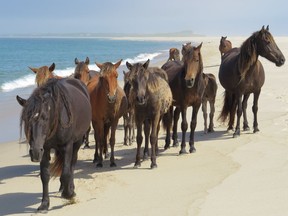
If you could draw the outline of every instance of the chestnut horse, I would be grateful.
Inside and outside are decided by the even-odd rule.
[[[92,110],[92,124],[94,131],[94,136],[96,145],[94,157],[94,162],[98,162],[96,167],[103,167],[103,153],[107,154],[107,138],[109,130],[111,127],[110,144],[111,150],[110,163],[110,167],[115,167],[116,165],[114,156],[115,134],[117,127],[120,116],[121,117],[127,112],[128,102],[125,93],[122,88],[118,84],[117,79],[118,75],[117,68],[120,66],[122,59],[115,64],[108,62],[102,64],[100,63],[95,63],[100,69],[100,76],[95,76],[89,81],[87,86],[90,95],[90,99]]]
[[[216,77],[213,74],[209,73],[207,74],[203,73],[203,75],[205,83],[205,89],[204,94],[202,100],[202,107],[204,122],[204,131],[205,135],[207,132],[214,132],[214,119],[215,107],[215,103],[218,85],[217,87]],[[210,120],[208,128],[207,125],[207,102],[209,102],[210,107],[210,111],[209,118]]]
[[[87,85],[89,80],[94,76],[99,76],[99,72],[98,72],[94,70],[90,70],[88,66],[90,62],[89,58],[87,56],[85,62],[83,61],[79,61],[76,57],[74,61],[76,66],[73,74],[74,78],[81,80],[86,85]],[[90,126],[84,138],[84,148],[90,148],[89,143],[89,135],[91,128]]]
[[[38,87],[42,85],[47,82],[48,79],[53,78],[61,79],[62,77],[55,75],[53,72],[55,68],[55,63],[52,63],[50,67],[47,66],[43,66],[39,68],[29,67],[32,71],[36,74],[35,81]]]
[[[232,45],[231,41],[227,40],[227,36],[225,37],[222,36],[220,40],[219,50],[220,52],[221,57],[227,52],[231,49],[232,49]]]
[[[169,57],[167,61],[180,61],[180,53],[178,49],[176,48],[170,48],[169,53]]]
[[[224,122],[229,114],[229,125],[228,130],[233,129],[235,114],[237,108],[237,123],[233,137],[236,137],[240,135],[240,119],[243,113],[244,120],[243,129],[245,130],[249,130],[246,111],[247,107],[247,102],[250,95],[252,92],[254,94],[254,98],[252,110],[254,115],[253,132],[255,133],[259,131],[257,118],[258,106],[258,101],[265,78],[264,69],[261,63],[258,59],[259,55],[276,64],[276,66],[282,66],[285,62],[285,58],[275,42],[273,37],[269,30],[269,25],[265,30],[264,25],[261,30],[254,33],[247,39],[243,43],[240,48],[233,48],[224,55],[219,70],[219,78],[221,85],[225,88],[224,104],[219,118]]]
[[[135,111],[135,119],[137,130],[137,150],[136,159],[134,167],[136,168],[141,166],[140,155],[141,145],[143,140],[142,131],[143,123],[144,125],[145,140],[148,142],[150,138],[151,150],[151,163],[150,168],[157,168],[156,157],[158,145],[158,134],[160,127],[160,121],[162,117],[169,109],[172,104],[172,94],[169,86],[167,80],[163,79],[164,75],[166,77],[165,71],[164,71],[159,68],[148,68],[149,64],[149,58],[144,64],[140,63],[133,64],[133,65],[126,61],[126,67],[130,70],[129,77],[129,81],[132,86],[131,93],[129,97],[129,101],[132,101],[133,107]],[[160,72],[163,76],[160,76]]]
[[[190,127],[191,128],[189,144],[190,146],[189,152],[191,153],[196,151],[194,144],[194,136],[195,130],[197,123],[197,115],[202,102],[202,98],[204,93],[205,88],[205,84],[203,76],[203,65],[201,51],[202,43],[196,47],[193,46],[189,43],[182,46],[183,62],[176,61],[172,61],[165,63],[162,67],[166,72],[168,76],[169,81],[169,85],[172,91],[173,97],[173,106],[177,106],[176,107],[174,114],[173,136],[172,137],[174,141],[173,146],[177,146],[177,123],[181,111],[182,121],[181,125],[182,133],[182,138],[180,154],[186,153],[186,133],[188,126],[187,120],[186,116],[187,108],[191,106],[193,107],[192,117]],[[167,118],[164,122],[164,117],[163,122],[165,123],[167,128],[165,149],[169,148],[170,144],[170,128],[172,124],[172,119]],[[173,107],[170,111],[172,117]]]
[[[64,79],[49,79],[46,83],[35,89],[27,101],[17,96],[17,99],[23,107],[20,126],[24,129],[25,134],[30,146],[29,152],[32,162],[40,162],[40,173],[43,191],[41,204],[37,211],[48,210],[50,202],[48,186],[50,175],[55,176],[61,175],[60,180],[61,184],[60,189],[64,198],[69,199],[75,196],[74,187],[75,189],[73,173],[77,158],[78,151],[83,141],[83,137],[89,126],[91,119],[91,110],[88,91],[85,85],[77,79],[62,78]],[[52,163],[49,169],[50,153],[51,149],[55,149],[55,159],[53,165]]]

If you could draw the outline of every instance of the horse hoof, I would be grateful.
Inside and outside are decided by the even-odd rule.
[[[83,149],[90,149],[90,146],[88,144],[84,146]]]
[[[116,163],[114,162],[110,164],[110,167],[117,167]]]
[[[38,207],[37,211],[41,213],[47,213],[48,211],[49,206],[49,202],[42,202],[40,206]]]
[[[155,163],[151,163],[150,168],[153,169],[157,168],[157,164]]]
[[[141,164],[139,163],[135,163],[134,166],[135,170],[136,169],[141,167]]]
[[[234,133],[233,136],[233,138],[237,138],[241,136],[240,135],[239,133]]]
[[[243,131],[250,131],[250,127],[248,126],[244,127],[243,126]]]
[[[253,131],[253,133],[256,133],[260,131],[258,128],[255,128]]]
[[[179,143],[178,142],[174,142],[173,145],[173,147],[178,147],[179,145]]]
[[[66,199],[70,199],[76,196],[76,193],[73,191],[72,193],[62,192],[61,197],[65,198]]]
[[[191,153],[195,153],[196,151],[197,150],[193,147],[194,148],[190,148],[189,151]]]
[[[96,167],[102,168],[103,166],[103,164],[101,163],[97,163]]]
[[[185,154],[187,154],[187,151],[185,149],[181,149],[179,152],[180,155]]]
[[[164,149],[165,150],[166,150],[170,148],[169,144],[167,147],[165,144]]]
[[[208,128],[208,133],[212,133],[215,132],[213,128],[209,129]]]

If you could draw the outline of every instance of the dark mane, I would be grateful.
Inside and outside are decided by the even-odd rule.
[[[50,110],[53,110],[53,120],[50,127],[52,129],[49,133],[48,138],[54,135],[58,127],[59,123],[60,123],[62,127],[69,127],[73,121],[73,118],[70,106],[69,99],[65,93],[65,89],[60,87],[60,80],[54,78],[50,78],[45,84],[40,87],[36,88],[32,94],[27,101],[26,105],[23,108],[20,120],[20,128],[24,129],[28,137],[27,136],[28,142],[30,138],[29,136],[31,128],[29,128],[31,122],[35,121],[39,121],[43,118],[47,119],[51,113]],[[61,99],[65,102],[63,105],[66,109],[69,121],[65,123],[59,119],[60,110],[62,104]],[[26,126],[23,128],[23,122],[30,122],[24,125]],[[22,135],[22,129],[21,131],[21,137]]]

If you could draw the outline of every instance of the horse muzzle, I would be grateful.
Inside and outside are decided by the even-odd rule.
[[[195,79],[188,79],[190,80],[186,80],[186,87],[188,88],[192,88],[193,87],[195,83]]]
[[[107,94],[108,101],[110,104],[115,103],[117,97],[116,94],[111,96],[112,95]]]
[[[43,148],[39,149],[38,148],[36,149],[31,148],[29,151],[29,154],[32,162],[40,162],[44,153],[44,149]]]
[[[136,101],[138,105],[142,105],[146,104],[146,100],[145,96],[140,96],[142,97],[138,96],[136,97]]]
[[[278,61],[275,63],[277,67],[279,67],[283,65],[284,65],[285,61],[285,57],[283,56],[281,57],[280,57]]]

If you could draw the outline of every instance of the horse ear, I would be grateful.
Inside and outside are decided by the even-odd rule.
[[[85,64],[88,65],[89,65],[90,62],[89,57],[86,57]]]
[[[38,70],[37,68],[27,67],[36,74],[37,74]]]
[[[49,67],[49,70],[50,72],[54,71],[55,67],[55,63],[51,63],[53,64]]]
[[[79,61],[76,57],[74,61],[76,65],[79,64]]]
[[[267,25],[266,30],[267,31],[269,31],[269,25]]]
[[[121,59],[115,64],[114,65],[117,69],[120,65],[122,61],[122,59]]]
[[[150,59],[148,59],[143,65],[144,68],[147,69],[149,65],[150,61]]]
[[[132,63],[131,65],[127,60],[126,62],[126,66],[131,72],[132,67]]]
[[[265,26],[263,24],[261,31],[262,32],[264,32],[265,28]]]
[[[198,45],[196,49],[201,49],[203,42],[201,42],[200,45]]]
[[[100,71],[102,69],[103,65],[103,64],[95,62],[96,65],[98,65],[96,66],[100,68]]]
[[[24,106],[26,104],[27,100],[20,97],[21,96],[16,95],[16,99],[18,103],[22,106]]]

